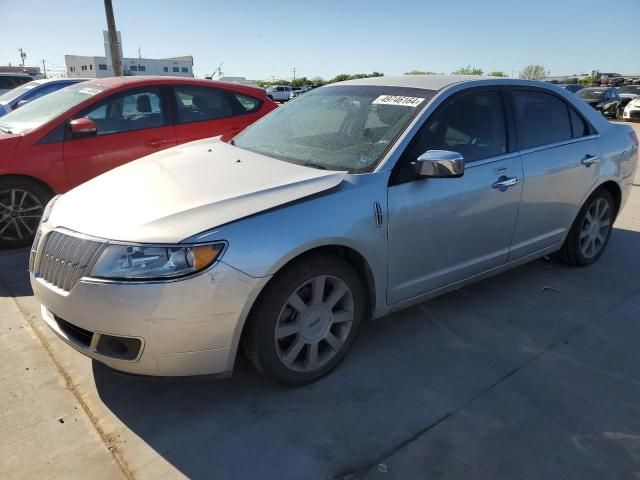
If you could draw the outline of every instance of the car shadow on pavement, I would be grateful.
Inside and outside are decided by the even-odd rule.
[[[640,233],[616,228],[603,258],[590,268],[572,268],[546,260],[540,260],[364,325],[351,353],[333,373],[311,385],[286,389],[255,376],[241,357],[232,378],[221,380],[203,377],[173,379],[129,376],[93,362],[93,374],[100,399],[130,430],[188,478],[324,478],[364,472],[426,433],[447,431],[450,419],[475,423],[472,437],[455,428],[444,443],[426,447],[414,478],[443,474],[438,464],[427,461],[431,455],[457,465],[486,478],[548,477],[569,478],[598,478],[611,473],[604,455],[630,455],[619,441],[589,443],[594,411],[604,391],[597,375],[571,372],[545,383],[550,371],[535,369],[536,361],[568,346],[570,338],[594,322],[604,322],[640,290],[636,275],[640,268]],[[629,399],[640,392],[624,390],[618,401],[628,407],[617,412],[610,402],[605,420],[599,415],[598,433],[606,430],[608,421],[626,420],[630,434],[640,435],[639,423],[621,417],[631,414],[640,419],[640,401],[630,412]],[[555,399],[561,385],[583,386],[584,397],[557,400],[558,404],[545,404],[546,399]],[[581,422],[558,426],[568,407]],[[494,465],[508,465],[501,475],[488,475]],[[478,401],[491,393],[489,407]],[[541,475],[540,465],[556,468]],[[526,372],[531,378],[519,383],[520,374]],[[620,353],[638,361],[638,353]],[[486,438],[485,432],[507,432]],[[475,405],[488,410],[470,413]]]
[[[4,296],[3,291],[6,291],[8,295],[15,297],[27,297],[33,295],[33,293],[29,282],[28,267],[30,248],[20,248],[22,249],[4,250],[0,250],[0,281],[7,289],[0,289],[0,296]]]

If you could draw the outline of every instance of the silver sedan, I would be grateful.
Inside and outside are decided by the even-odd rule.
[[[468,77],[406,76],[355,80],[316,89],[271,113],[227,143],[212,138],[165,150],[109,172],[51,201],[34,243],[29,265],[33,290],[42,304],[42,318],[64,341],[81,352],[118,370],[149,375],[230,374],[241,347],[256,370],[279,382],[302,385],[326,374],[344,360],[364,320],[381,316],[549,254],[570,265],[588,266],[603,254],[616,217],[629,195],[638,159],[638,140],[629,126],[612,124],[570,92],[539,82]]]

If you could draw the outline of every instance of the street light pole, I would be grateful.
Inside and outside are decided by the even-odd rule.
[[[112,64],[114,72],[114,76],[122,76],[122,69],[118,46],[117,32],[115,22],[112,4],[111,0],[104,0],[106,14],[111,56]]]

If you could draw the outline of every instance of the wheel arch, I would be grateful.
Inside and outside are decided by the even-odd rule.
[[[21,174],[0,174],[0,181],[8,179],[17,179],[26,180],[34,183],[47,190],[52,196],[56,193],[54,189],[40,178],[29,175]]]
[[[331,255],[345,260],[354,267],[365,288],[366,295],[367,315],[367,319],[371,318],[376,305],[376,285],[373,271],[365,257],[358,251],[354,248],[343,244],[332,243],[309,248],[295,255],[282,264],[262,287],[256,296],[243,319],[239,329],[239,334],[236,334],[238,340],[237,345],[242,344],[247,327],[251,321],[253,311],[263,295],[271,281],[283,270],[293,264],[315,255]]]
[[[620,210],[622,199],[622,192],[621,188],[618,183],[612,180],[607,180],[596,187],[590,194],[587,199],[597,192],[601,190],[605,190],[609,192],[612,196],[614,200],[615,204],[616,210],[614,218],[617,216]]]

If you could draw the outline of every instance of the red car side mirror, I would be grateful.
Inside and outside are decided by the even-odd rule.
[[[89,136],[97,134],[97,127],[96,123],[92,119],[86,118],[81,118],[72,120],[69,124],[71,131],[74,135],[81,136]]]

